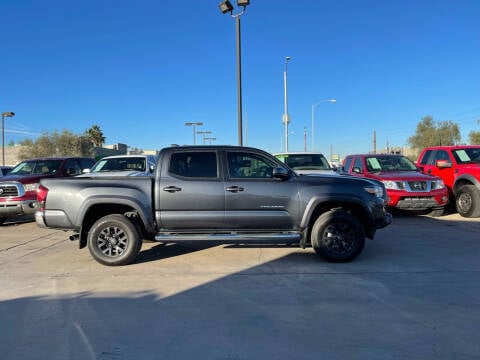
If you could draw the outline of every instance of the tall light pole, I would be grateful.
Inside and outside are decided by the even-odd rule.
[[[240,13],[233,14],[233,5],[227,0],[220,2],[219,7],[222,13],[224,14],[229,12],[231,16],[235,19],[236,27],[236,47],[237,77],[237,98],[238,128],[238,145],[243,146],[243,136],[242,113],[242,91],[241,68],[241,46],[240,23],[240,18],[244,13],[246,9],[250,2],[249,0],[237,0],[237,5],[243,7]]]
[[[290,122],[290,117],[288,111],[288,101],[287,80],[287,71],[288,63],[291,58],[292,57],[288,56],[285,59],[284,83],[284,112],[282,120],[283,123],[285,128],[285,152],[288,152],[288,126]]]
[[[188,126],[193,126],[193,142],[195,146],[196,144],[196,126],[202,126],[203,124],[203,122],[185,122],[185,125]]]
[[[312,141],[312,151],[314,151],[315,143],[314,137],[315,131],[314,127],[315,123],[315,107],[321,103],[327,102],[331,103],[335,103],[338,101],[335,99],[331,99],[327,100],[322,100],[312,105],[312,135],[311,133]]]
[[[206,138],[205,135],[210,134],[211,134],[211,131],[197,131],[197,134],[203,134],[203,143],[205,146],[206,142],[206,140],[205,142]]]
[[[5,134],[4,127],[4,121],[5,117],[12,117],[16,114],[13,112],[3,112],[2,115],[2,165],[5,165],[5,157],[4,138],[4,132]]]
[[[307,144],[306,146],[307,140],[307,131],[305,126],[304,129],[304,152],[308,151],[307,150]]]

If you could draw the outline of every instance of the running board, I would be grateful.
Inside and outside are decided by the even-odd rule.
[[[156,241],[164,242],[168,241],[171,242],[177,242],[208,241],[226,243],[241,243],[245,242],[252,243],[269,243],[288,244],[298,242],[302,239],[302,234],[297,232],[287,232],[283,233],[211,233],[205,234],[165,233],[160,233],[155,236]]]

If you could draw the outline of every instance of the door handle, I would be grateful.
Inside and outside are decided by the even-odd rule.
[[[164,187],[163,190],[164,191],[172,193],[176,192],[181,191],[181,188],[174,186],[167,186],[169,187]]]
[[[244,191],[244,188],[242,187],[236,186],[232,186],[230,187],[229,187],[225,190],[227,191],[235,193]]]

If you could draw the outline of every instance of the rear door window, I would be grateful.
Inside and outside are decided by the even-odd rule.
[[[174,175],[189,178],[218,178],[217,157],[216,152],[200,152],[181,152],[173,153],[170,158],[169,172]]]

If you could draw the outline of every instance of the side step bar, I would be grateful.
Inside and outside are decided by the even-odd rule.
[[[267,233],[212,233],[204,234],[168,233],[158,233],[155,237],[155,241],[166,242],[166,241],[173,242],[179,242],[186,241],[184,242],[201,241],[212,241],[226,243],[240,243],[244,242],[253,243],[270,243],[268,244],[276,243],[280,244],[300,242],[302,234],[298,232]]]

